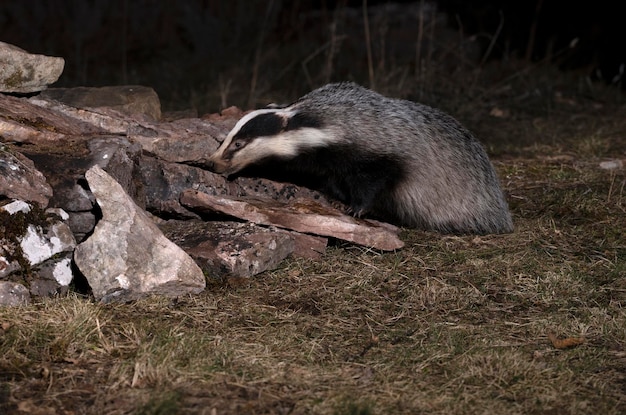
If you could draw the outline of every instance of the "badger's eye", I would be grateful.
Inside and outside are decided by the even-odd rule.
[[[236,149],[238,149],[242,147],[243,147],[243,142],[241,141],[235,141],[233,144]]]

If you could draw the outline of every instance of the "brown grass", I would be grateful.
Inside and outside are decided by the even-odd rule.
[[[568,100],[561,100],[537,73],[515,77],[506,91],[476,87],[471,95],[446,105],[485,141],[506,189],[516,226],[514,234],[493,236],[449,236],[409,230],[402,233],[408,247],[392,254],[341,244],[331,247],[320,261],[289,259],[278,269],[245,281],[211,281],[205,293],[175,301],[157,298],[120,305],[102,305],[76,294],[23,307],[0,309],[0,413],[91,414],[388,414],[576,414],[587,413],[620,414],[626,411],[626,170],[600,170],[601,160],[626,159],[626,108],[612,90],[596,86],[592,95],[574,88],[563,91]],[[549,339],[584,338],[584,342],[567,348],[557,348]],[[509,112],[505,119],[488,116],[494,106]],[[524,98],[528,86],[541,93]]]

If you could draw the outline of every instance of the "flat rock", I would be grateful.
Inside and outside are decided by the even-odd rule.
[[[161,107],[159,98],[153,88],[143,86],[134,85],[130,86],[81,87],[67,88],[50,88],[40,94],[40,98],[45,99],[58,101],[77,108],[96,108],[107,107],[128,115],[144,115],[153,120],[159,120],[161,117]]]
[[[0,41],[0,92],[23,93],[30,93],[45,90],[48,85],[57,81],[63,71],[65,62],[63,58],[29,53],[15,46]]]
[[[346,215],[333,208],[319,204],[311,200],[296,200],[286,204],[271,200],[266,200],[247,198],[229,198],[211,195],[193,190],[186,190],[181,195],[180,199],[182,204],[192,209],[218,212],[259,224],[276,226],[301,232],[331,237],[382,250],[393,250],[401,248],[405,245],[398,237],[399,230],[395,226],[370,220],[361,220]]]
[[[4,196],[11,199],[17,199],[25,201],[38,203],[40,207],[45,208],[53,194],[52,188],[47,182],[46,177],[37,169],[32,161],[17,151],[11,150],[4,146],[0,145],[0,196]]]
[[[136,205],[119,184],[97,165],[88,170],[85,176],[102,212],[102,218],[97,224],[92,235],[76,248],[74,256],[75,263],[86,278],[93,291],[95,298],[104,302],[132,300],[154,294],[175,297],[189,293],[200,293],[205,287],[205,278],[201,269],[182,249],[167,239],[145,212]]]
[[[288,183],[281,183],[265,179],[240,177],[235,180],[227,180],[222,176],[191,165],[170,162],[143,154],[139,162],[139,168],[146,198],[146,209],[171,217],[184,218],[198,218],[198,215],[182,206],[179,199],[181,193],[190,188],[207,194],[240,197],[259,197],[275,199],[280,202],[286,202],[300,198],[314,199],[320,203],[329,205],[325,198],[320,193]]]
[[[41,123],[56,124],[61,120],[73,119],[83,129],[97,131],[101,134],[112,134],[123,135],[140,144],[145,151],[167,161],[197,163],[204,160],[217,149],[220,143],[230,130],[231,123],[229,118],[216,122],[212,122],[202,119],[180,119],[169,122],[159,122],[133,114],[125,114],[109,107],[89,108],[76,108],[54,100],[43,99],[39,96],[28,101],[31,106],[42,108],[39,111],[35,107],[35,112],[42,112]],[[41,139],[34,134],[28,138],[29,142],[47,139],[46,131],[40,131]],[[2,103],[0,98],[0,117],[2,114]],[[14,131],[13,135],[19,138],[20,134]],[[48,113],[56,114],[56,119]]]
[[[41,144],[52,143],[72,138],[81,137],[97,134],[106,134],[107,130],[92,122],[87,122],[79,118],[67,115],[55,108],[48,108],[44,106],[35,105],[30,99],[16,97],[0,94],[0,135],[2,141],[35,144]]]
[[[184,249],[201,267],[211,275],[219,277],[233,277],[248,278],[265,271],[275,269],[280,262],[293,252],[295,248],[294,237],[285,232],[278,232],[249,223],[229,222],[206,222],[198,220],[171,220],[160,227],[168,238]]]

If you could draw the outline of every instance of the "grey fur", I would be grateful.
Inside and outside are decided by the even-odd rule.
[[[482,146],[474,136],[452,117],[436,109],[410,101],[389,98],[352,83],[328,84],[309,93],[284,109],[305,116],[312,126],[337,139],[330,144],[324,142],[325,152],[303,156],[290,165],[290,160],[282,160],[290,169],[315,171],[317,175],[325,175],[327,183],[319,189],[348,204],[356,215],[364,214],[391,221],[404,226],[455,233],[504,233],[513,231],[513,223],[494,169]],[[263,138],[271,145],[272,137]],[[316,164],[307,167],[307,161]]]

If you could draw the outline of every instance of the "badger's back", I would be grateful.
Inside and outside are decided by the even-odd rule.
[[[328,84],[313,91],[296,102],[292,107],[321,118],[329,129],[353,145],[342,156],[345,164],[368,162],[380,170],[377,174],[393,176],[373,199],[371,210],[374,216],[407,226],[456,233],[505,233],[514,230],[511,217],[495,171],[483,147],[474,136],[452,117],[436,109],[409,101],[388,98],[352,83]],[[368,183],[343,183],[345,185],[368,187]]]

